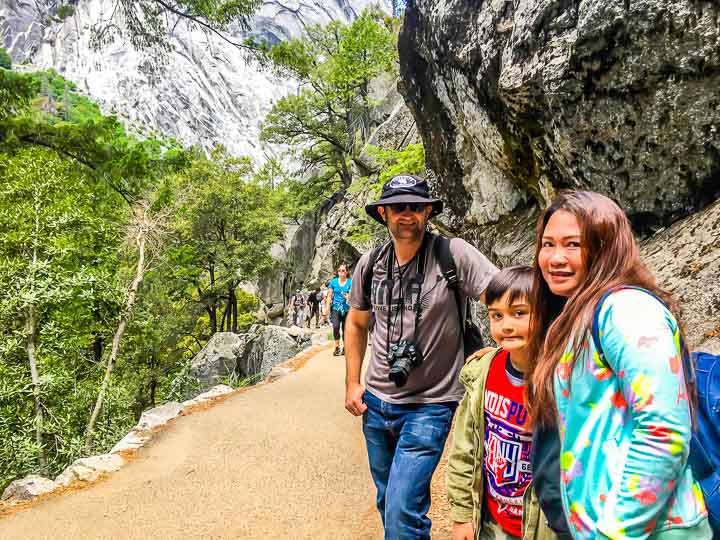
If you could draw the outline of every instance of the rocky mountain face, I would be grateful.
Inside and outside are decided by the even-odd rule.
[[[690,0],[649,0],[637,3],[618,0],[588,0],[581,2],[529,0],[521,2],[485,0],[479,4],[456,0],[417,0],[409,3],[399,42],[403,96],[416,121],[425,147],[428,168],[434,173],[438,193],[448,202],[443,224],[479,246],[500,265],[532,258],[532,230],[539,209],[561,188],[585,188],[603,192],[622,204],[639,234],[646,237],[681,218],[690,217],[644,241],[643,252],[666,286],[677,292],[693,325],[688,324],[693,344],[720,350],[720,285],[715,277],[720,271],[720,229],[715,202],[720,195],[720,4]]]
[[[30,0],[0,0],[0,46],[7,48],[16,63],[27,62],[38,68],[53,68],[78,85],[79,89],[99,101],[104,112],[116,114],[128,124],[174,137],[183,143],[208,149],[217,144],[224,144],[233,154],[250,156],[259,162],[264,160],[266,150],[258,143],[259,125],[274,101],[297,88],[294,81],[277,77],[221,38],[180,23],[174,27],[170,40],[173,50],[162,64],[153,63],[149,54],[137,51],[121,39],[96,51],[90,44],[93,26],[110,18],[114,3],[103,0],[80,0],[72,16],[59,23]],[[301,36],[306,25],[326,24],[333,20],[352,21],[366,6],[379,4],[389,9],[385,0],[291,0],[286,2],[267,1],[262,4],[249,31],[231,30],[227,37],[234,41],[241,41],[250,36],[270,42]]]
[[[610,195],[624,207],[638,229],[645,233],[705,206],[720,194],[720,102],[717,90],[720,79],[720,7],[717,3],[682,0],[551,2],[532,0],[523,2],[485,1],[479,7],[460,0],[418,0],[408,9],[399,45],[406,101],[414,113],[429,153],[429,165],[443,180],[441,190],[451,195],[449,203],[454,219],[479,224],[493,223],[512,213],[527,201],[544,201],[556,188],[590,188]]]

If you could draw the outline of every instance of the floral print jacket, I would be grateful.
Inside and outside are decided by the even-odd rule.
[[[573,346],[568,348],[557,367],[554,384],[558,410],[561,441],[561,489],[564,507],[572,534],[577,539],[637,539],[654,538],[665,529],[694,527],[707,516],[702,494],[687,463],[691,433],[691,417],[684,380],[677,322],[664,305],[647,293],[630,289],[621,289],[608,296],[599,315],[599,334],[607,365],[601,360],[588,333],[573,363]]]

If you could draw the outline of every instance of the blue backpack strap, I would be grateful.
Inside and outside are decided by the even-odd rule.
[[[654,293],[641,287],[629,285],[623,285],[611,289],[607,291],[602,295],[597,304],[594,311],[591,334],[595,348],[603,363],[609,367],[601,343],[599,329],[599,318],[602,307],[606,299],[613,293],[620,290],[627,289],[637,290],[645,293],[656,299],[662,306],[667,307],[664,301]],[[681,354],[686,382],[694,385],[696,382],[695,372],[690,354],[682,335],[680,335],[680,344]]]

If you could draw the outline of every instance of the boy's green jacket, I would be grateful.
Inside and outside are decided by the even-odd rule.
[[[458,407],[447,469],[447,492],[450,504],[450,516],[453,521],[460,523],[473,522],[477,538],[482,526],[482,518],[481,511],[484,499],[484,478],[483,471],[485,430],[484,415],[484,396],[486,382],[492,360],[502,349],[497,349],[476,360],[469,361],[461,370],[460,379],[466,390],[465,396]],[[523,518],[523,540],[555,540],[555,535],[548,526],[539,506],[538,501],[530,485],[524,497]]]

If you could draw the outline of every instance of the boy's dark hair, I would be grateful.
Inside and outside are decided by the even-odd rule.
[[[488,285],[485,294],[486,305],[491,306],[489,305],[499,300],[509,291],[509,296],[508,300],[510,305],[517,300],[524,298],[530,299],[533,283],[533,267],[524,265],[505,268],[494,276]]]

